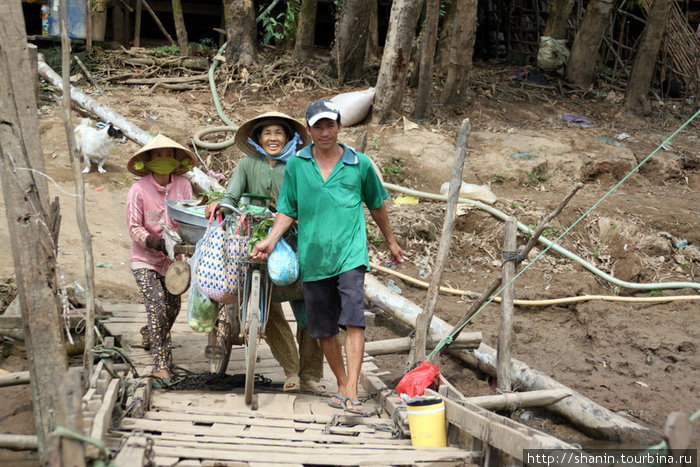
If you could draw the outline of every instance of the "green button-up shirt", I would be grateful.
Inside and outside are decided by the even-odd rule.
[[[363,203],[371,210],[381,207],[388,195],[367,156],[341,144],[344,152],[325,182],[312,153],[313,144],[304,148],[288,161],[277,205],[278,211],[298,220],[298,255],[304,281],[316,281],[337,275],[363,265],[369,270],[369,261]]]
[[[285,169],[285,164],[279,161],[273,166],[269,164],[269,160],[261,154],[247,155],[241,159],[233,173],[226,190],[226,193],[221,202],[236,206],[243,193],[271,196],[273,200],[277,200],[284,177]]]

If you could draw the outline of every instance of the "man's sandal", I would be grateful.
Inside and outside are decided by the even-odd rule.
[[[291,376],[286,379],[284,384],[283,387],[283,391],[286,392],[298,392],[300,389],[300,380],[299,376],[294,375],[296,376]]]
[[[335,394],[329,398],[328,403],[329,406],[334,408],[343,409],[346,407],[345,402],[346,398],[337,393]]]
[[[350,397],[346,397],[343,403],[343,409],[348,412],[355,414],[363,414],[363,406],[362,408],[363,403],[361,401],[354,399]],[[348,407],[348,401],[350,404]]]

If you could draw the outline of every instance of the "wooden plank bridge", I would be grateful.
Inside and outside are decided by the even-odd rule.
[[[242,390],[233,388],[229,391],[191,391],[151,389],[147,378],[135,388],[125,405],[132,408],[140,399],[148,403],[141,408],[105,423],[98,414],[89,414],[84,418],[92,424],[93,437],[101,435],[111,449],[118,452],[118,465],[140,465],[144,459],[151,458],[156,466],[373,465],[478,465],[483,453],[454,446],[442,448],[414,447],[406,437],[405,412],[392,419],[391,412],[398,413],[400,404],[375,374],[378,370],[371,357],[366,356],[363,362],[361,396],[371,393],[383,394],[382,403],[370,399],[364,405],[366,416],[359,416],[328,406],[327,399],[337,389],[330,369],[326,366],[322,383],[328,388],[329,394],[290,393],[256,388],[257,411],[245,405]],[[149,353],[138,347],[141,339],[139,329],[147,322],[144,305],[122,304],[106,304],[105,309],[111,316],[101,323],[108,333],[116,337],[140,375],[150,374],[153,361]],[[173,358],[177,365],[196,373],[208,372],[208,362],[204,355],[207,336],[190,330],[183,310],[172,330]],[[283,372],[263,341],[259,349],[255,371],[274,381],[284,380]],[[227,374],[244,373],[244,348],[234,346]],[[87,401],[101,391],[96,390],[83,397]],[[292,314],[286,310],[291,326],[295,325]],[[106,375],[100,375],[94,375],[97,382]],[[110,387],[105,382],[95,387]],[[396,433],[405,435],[396,439]]]

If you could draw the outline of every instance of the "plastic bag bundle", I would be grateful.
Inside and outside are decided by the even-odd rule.
[[[299,276],[299,264],[296,254],[290,245],[284,238],[280,238],[275,247],[268,257],[267,266],[268,274],[273,284],[280,286],[286,286],[295,282]]]
[[[194,331],[199,332],[208,333],[213,329],[218,313],[218,308],[217,304],[206,296],[198,287],[196,278],[192,275],[190,283],[190,290],[187,307],[187,316],[188,324]],[[192,269],[196,270],[201,253],[200,246],[201,239],[192,258]]]
[[[410,397],[422,396],[427,388],[437,389],[439,385],[439,381],[437,377],[440,373],[438,365],[434,365],[424,359],[419,366],[405,374],[395,388],[396,392],[400,394],[405,394]]]
[[[537,66],[543,70],[549,72],[555,71],[562,76],[565,70],[565,66],[569,58],[570,52],[566,46],[566,39],[557,39],[547,36],[542,36],[540,39],[540,44],[537,57]]]
[[[341,124],[344,126],[352,126],[364,120],[368,113],[373,102],[375,94],[375,89],[371,87],[365,90],[350,92],[339,94],[329,99],[336,104],[340,108]]]

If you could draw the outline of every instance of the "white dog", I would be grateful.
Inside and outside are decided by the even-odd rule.
[[[90,118],[83,118],[80,124],[74,130],[78,152],[82,155],[85,166],[83,173],[90,173],[91,162],[97,163],[99,173],[107,173],[103,166],[107,159],[107,157],[116,143],[125,143],[126,139],[121,130],[113,126],[111,123],[100,129],[96,128],[90,126],[91,122]]]

